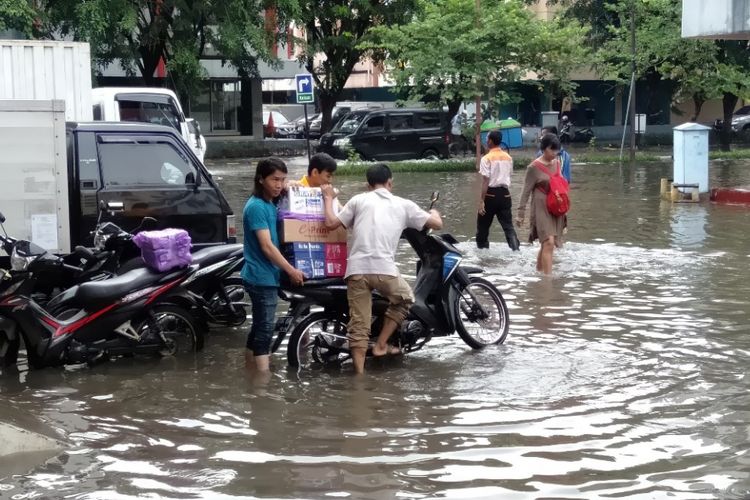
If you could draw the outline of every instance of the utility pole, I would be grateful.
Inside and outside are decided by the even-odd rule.
[[[481,135],[480,128],[482,123],[481,114],[481,96],[479,92],[479,82],[477,82],[477,93],[475,97],[475,126],[476,130],[475,137],[475,165],[477,172],[479,169],[481,158]],[[476,8],[476,22],[477,30],[480,26],[480,21],[481,9],[480,0],[476,0],[475,4]]]
[[[632,74],[631,83],[632,87],[630,92],[631,100],[629,106],[631,110],[629,117],[630,119],[630,159],[631,163],[635,161],[636,138],[636,113],[636,80],[635,76],[636,72],[636,9],[635,0],[631,0],[631,24],[630,28],[631,54],[632,59],[631,64],[631,70]]]

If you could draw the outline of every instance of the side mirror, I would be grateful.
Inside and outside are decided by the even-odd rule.
[[[437,201],[439,200],[439,191],[433,191],[430,201],[430,209],[432,209]]]
[[[144,217],[141,222],[140,226],[142,230],[145,230],[149,231],[157,229],[158,225],[158,220],[152,217]]]
[[[0,224],[1,224],[5,223],[6,219],[4,215],[3,215],[1,211],[0,214]]]

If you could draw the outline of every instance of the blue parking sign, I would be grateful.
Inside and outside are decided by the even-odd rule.
[[[307,103],[314,103],[314,86],[312,76],[309,74],[299,74],[295,76],[295,81],[296,101],[298,104]]]

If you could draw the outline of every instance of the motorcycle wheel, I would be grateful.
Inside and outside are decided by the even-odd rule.
[[[141,338],[150,339],[161,339],[160,332],[166,340],[163,348],[158,351],[160,356],[172,356],[178,353],[193,352],[201,350],[204,344],[203,332],[199,329],[195,320],[189,312],[179,306],[168,304],[156,305],[152,310],[153,317],[145,320],[139,327],[137,331]],[[158,331],[151,331],[153,325]]]
[[[220,311],[227,307],[221,297],[218,293],[215,293],[206,299],[213,313],[219,312],[226,320],[219,322],[224,325],[234,327],[242,325],[247,319],[249,305],[230,305],[231,311]],[[245,288],[241,277],[230,277],[222,280],[222,286],[231,303],[235,303],[239,302],[249,304],[249,299],[246,294]]]
[[[482,278],[472,277],[469,284],[461,291],[454,304],[454,310],[457,321],[457,330],[459,335],[466,344],[475,349],[480,349],[487,346],[504,342],[509,330],[508,309],[503,297],[492,283]]]
[[[339,319],[324,312],[315,312],[302,320],[292,331],[287,347],[288,364],[292,367],[303,369],[309,369],[315,366],[323,366],[336,363],[340,363],[349,358],[346,335],[346,324]],[[339,349],[347,349],[343,354]],[[330,349],[331,345],[338,349]]]

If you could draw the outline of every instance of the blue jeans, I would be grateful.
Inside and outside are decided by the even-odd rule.
[[[258,286],[245,284],[245,288],[250,298],[252,305],[252,325],[247,338],[246,348],[250,350],[257,356],[270,354],[270,349],[275,323],[275,317],[278,300],[278,288],[270,286]]]

